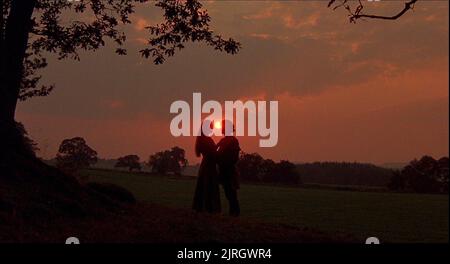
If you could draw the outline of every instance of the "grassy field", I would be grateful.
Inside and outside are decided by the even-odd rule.
[[[265,222],[283,223],[303,227],[308,227],[331,233],[338,232],[348,233],[362,240],[370,236],[376,236],[383,242],[448,242],[449,197],[445,195],[401,194],[387,193],[342,191],[298,188],[243,184],[239,193],[243,217],[254,219]],[[113,183],[124,187],[133,192],[137,199],[176,208],[190,209],[195,185],[195,179],[183,178],[174,178],[116,171],[96,170],[87,170],[82,173],[91,181]],[[227,210],[227,205],[222,193],[223,212]]]

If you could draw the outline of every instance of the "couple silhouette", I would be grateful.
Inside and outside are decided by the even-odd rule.
[[[236,164],[239,158],[240,146],[235,136],[225,134],[225,128],[230,127],[234,128],[233,124],[227,120],[223,120],[221,124],[222,132],[224,136],[216,145],[214,141],[210,136],[206,135],[201,131],[200,136],[196,137],[195,152],[198,157],[202,156],[202,160],[200,165],[193,203],[193,209],[198,212],[218,213],[221,212],[220,194],[219,185],[222,185],[226,197],[229,203],[229,214],[232,216],[240,216],[240,211],[239,202],[237,196],[237,191],[239,188],[238,175]],[[211,121],[210,128],[212,129],[213,124]]]

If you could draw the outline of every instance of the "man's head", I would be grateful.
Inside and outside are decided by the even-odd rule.
[[[235,130],[233,123],[229,120],[222,120],[222,134],[225,136],[233,136],[233,134]]]

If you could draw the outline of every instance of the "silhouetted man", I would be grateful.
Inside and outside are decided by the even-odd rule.
[[[232,216],[239,216],[240,210],[239,203],[237,197],[237,191],[239,188],[238,173],[236,168],[236,164],[239,158],[240,147],[237,138],[232,135],[231,131],[234,131],[234,127],[232,123],[225,119],[222,123],[222,132],[225,137],[221,139],[217,145],[217,161],[219,168],[219,178],[224,190],[227,199],[229,203],[229,214]]]

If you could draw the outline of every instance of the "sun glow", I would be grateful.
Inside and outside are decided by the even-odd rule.
[[[215,121],[214,124],[214,128],[219,129],[223,128],[222,127],[222,122],[220,121]]]

